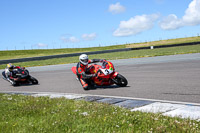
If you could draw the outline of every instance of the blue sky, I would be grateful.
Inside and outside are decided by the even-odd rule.
[[[133,43],[166,39],[195,36],[200,35],[200,0],[124,0],[0,0],[0,50],[38,49],[69,48],[80,48],[85,47],[106,46],[120,44]]]

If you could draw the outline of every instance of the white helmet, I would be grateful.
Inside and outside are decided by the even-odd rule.
[[[79,57],[79,62],[80,60],[81,64],[86,65],[88,65],[88,56],[85,54],[81,54]]]

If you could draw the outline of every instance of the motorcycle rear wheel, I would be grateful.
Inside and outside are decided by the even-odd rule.
[[[115,79],[114,81],[115,83],[116,84],[121,87],[123,87],[127,86],[128,82],[126,78],[120,74],[118,74]]]

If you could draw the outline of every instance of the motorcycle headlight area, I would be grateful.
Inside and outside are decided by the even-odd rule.
[[[103,73],[104,75],[108,75],[112,73],[114,71],[110,69],[100,69]]]

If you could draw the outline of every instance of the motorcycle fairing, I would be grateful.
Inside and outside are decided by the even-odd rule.
[[[108,75],[112,73],[113,71],[113,69],[100,69],[103,73],[104,75]]]

